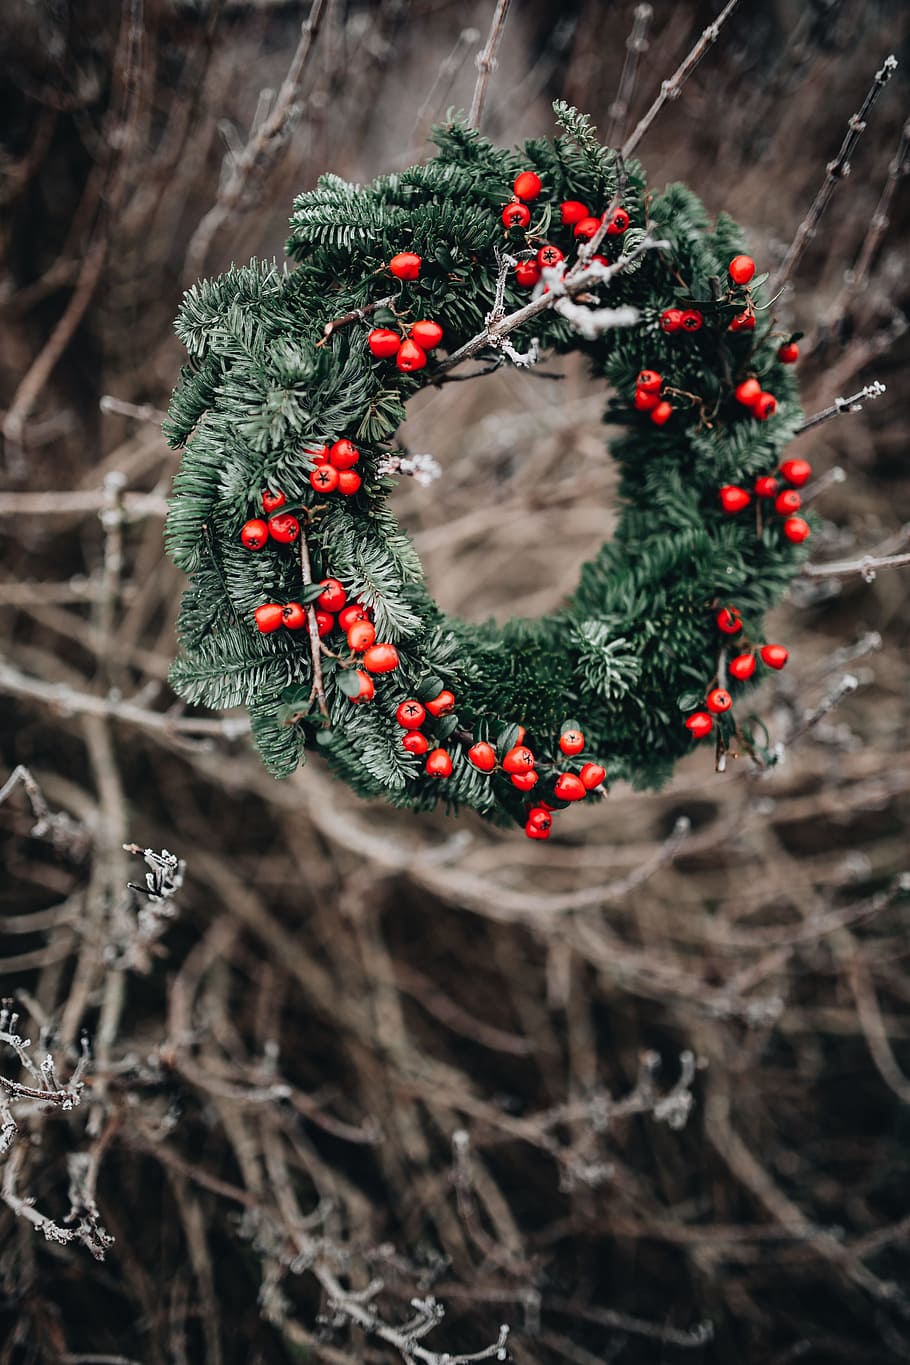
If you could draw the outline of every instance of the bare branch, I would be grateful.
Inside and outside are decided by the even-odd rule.
[[[510,0],[497,0],[496,6],[485,46],[478,55],[476,62],[478,73],[468,120],[471,127],[479,129],[490,75],[497,65],[496,55],[510,6]]]
[[[626,52],[616,96],[608,111],[610,121],[605,138],[607,146],[614,146],[619,140],[624,129],[636,82],[640,57],[648,48],[647,36],[650,23],[653,16],[653,7],[646,3],[637,4],[633,14],[633,25],[626,43]]]
[[[882,396],[886,391],[886,386],[879,381],[872,381],[856,393],[846,398],[836,398],[831,405],[808,418],[796,429],[795,435],[800,435],[816,427],[837,416],[859,412],[863,409],[864,402]]]

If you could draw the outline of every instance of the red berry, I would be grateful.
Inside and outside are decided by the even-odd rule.
[[[317,624],[318,633],[321,638],[329,634],[334,628],[336,623],[334,614],[316,609],[315,616]]]
[[[552,244],[546,244],[537,251],[536,259],[538,264],[541,268],[552,268],[559,264],[564,258],[563,252],[556,246]]]
[[[433,699],[426,702],[426,710],[436,718],[449,713],[454,709],[455,703],[455,696],[451,691],[444,689]]]
[[[342,438],[334,443],[330,448],[329,457],[330,464],[339,471],[349,470],[360,461],[360,453],[348,439]]]
[[[389,643],[378,643],[373,645],[366,649],[363,659],[363,667],[371,673],[384,673],[392,671],[398,667],[400,660],[395,646]]]
[[[721,714],[729,710],[732,705],[732,698],[727,690],[719,688],[715,688],[708,692],[705,702],[708,711],[714,714]]]
[[[274,512],[286,504],[286,498],[283,492],[278,491],[262,490],[261,499],[263,509],[268,515]]]
[[[600,219],[593,216],[588,216],[581,219],[574,224],[574,236],[580,239],[589,240],[594,237],[600,227]]]
[[[790,515],[798,511],[802,504],[801,496],[794,488],[780,492],[775,501],[775,511],[784,516]]]
[[[688,332],[696,332],[702,328],[704,321],[703,314],[698,310],[692,309],[688,309],[683,311],[680,321],[681,330]]]
[[[360,488],[362,484],[361,476],[355,470],[343,470],[339,472],[338,481],[338,491],[344,496],[348,497],[354,495]]]
[[[752,279],[755,273],[755,263],[748,255],[738,255],[731,260],[728,269],[730,277],[736,284],[745,285]]]
[[[496,766],[497,760],[495,750],[488,742],[480,741],[471,746],[467,753],[467,757],[472,766],[483,772],[491,772]]]
[[[340,581],[334,578],[328,577],[319,581],[323,590],[316,599],[319,607],[324,610],[335,613],[339,611],[346,605],[347,599],[346,591]]]
[[[647,391],[637,387],[635,394],[634,401],[634,408],[639,411],[650,411],[657,407],[661,401],[659,393]]]
[[[539,780],[539,775],[534,769],[523,772],[516,772],[511,774],[510,779],[514,787],[524,792],[530,791],[536,785]]]
[[[735,333],[754,330],[755,326],[755,314],[747,310],[733,317],[729,325],[729,330]]]
[[[587,790],[582,780],[576,775],[572,773],[561,773],[557,778],[554,785],[554,791],[558,800],[575,801],[584,799],[587,794]]]
[[[352,703],[356,704],[369,701],[373,699],[375,695],[375,685],[372,678],[362,670],[357,670],[355,674],[359,684],[359,690],[357,694],[349,699]]]
[[[374,625],[368,621],[358,621],[353,624],[346,633],[347,642],[353,652],[363,652],[375,642],[376,632]]]
[[[410,753],[418,756],[425,754],[429,748],[429,741],[419,730],[410,730],[402,736],[402,746]]]
[[[309,481],[315,492],[326,494],[334,492],[338,488],[339,472],[333,465],[323,464],[314,469],[309,477]]]
[[[782,345],[778,350],[777,357],[780,362],[786,364],[793,364],[797,362],[800,354],[798,344],[791,342]]]
[[[614,210],[611,216],[609,224],[607,228],[607,235],[612,236],[622,235],[628,229],[630,222],[630,217],[627,211],[623,207],[619,207]]]
[[[689,716],[685,722],[686,727],[695,739],[700,739],[704,738],[709,734],[713,728],[713,721],[710,715],[705,712],[697,712]]]
[[[778,482],[775,477],[767,476],[758,476],[755,481],[754,490],[757,496],[765,498],[770,498],[776,495],[778,488]]]
[[[715,618],[716,625],[725,634],[733,635],[738,633],[742,628],[741,614],[737,608],[725,605],[717,614]]]
[[[305,454],[312,462],[316,467],[328,463],[330,446],[326,444],[319,448],[306,451]],[[265,499],[263,495],[263,503],[265,503]]]
[[[579,201],[570,200],[563,201],[560,207],[560,216],[562,224],[573,226],[584,219],[590,217],[590,211],[586,205]]]
[[[748,378],[734,388],[734,396],[738,402],[750,408],[762,393],[760,382],[755,378]]]
[[[511,774],[523,773],[535,768],[535,759],[531,750],[523,745],[517,744],[507,751],[502,760],[502,766],[505,771]]]
[[[777,399],[771,394],[763,391],[754,402],[752,406],[752,411],[755,417],[760,420],[767,420],[775,414],[777,410]]]
[[[415,730],[420,728],[426,718],[426,709],[417,699],[408,699],[400,703],[396,711],[396,719],[398,724],[408,730]]]
[[[570,729],[563,732],[559,741],[559,746],[563,754],[569,756],[573,756],[583,751],[585,744],[585,739],[583,734],[580,730],[574,729]]]
[[[241,530],[240,537],[242,543],[248,550],[259,550],[264,546],[269,536],[269,529],[265,521],[258,519],[253,519],[246,522]]]
[[[790,516],[785,521],[783,527],[784,534],[788,540],[797,544],[803,542],[812,533],[808,524],[803,518],[797,516]]]
[[[526,837],[537,840],[546,840],[550,837],[551,829],[549,826],[546,827],[537,823],[532,823],[529,821],[525,826]]]
[[[425,763],[425,772],[429,775],[435,777],[447,777],[452,773],[453,765],[450,755],[444,748],[439,747],[432,750],[427,756]]]
[[[531,216],[530,210],[522,203],[514,202],[507,205],[502,213],[501,218],[506,229],[525,229],[530,224]]]
[[[306,610],[300,603],[296,602],[286,603],[282,610],[282,622],[285,627],[292,630],[298,630],[303,628],[307,622]]]
[[[777,644],[766,644],[760,648],[761,659],[766,666],[776,670],[782,669],[788,661],[789,654],[786,648]]]
[[[408,337],[402,344],[398,351],[396,359],[396,365],[399,370],[409,373],[423,369],[427,363],[427,356],[423,348]]]
[[[593,790],[604,783],[606,776],[606,770],[602,765],[591,762],[584,764],[580,771],[579,776],[587,791]]]
[[[258,630],[264,634],[269,634],[280,628],[283,623],[283,613],[284,609],[280,604],[268,603],[256,608],[253,614]]]
[[[636,381],[636,387],[644,392],[653,393],[659,393],[663,382],[662,376],[658,372],[651,370],[642,370],[638,375]]]
[[[372,355],[377,358],[388,358],[396,355],[401,343],[401,338],[399,334],[391,329],[385,328],[375,328],[370,331],[368,337],[368,347]]]
[[[286,513],[280,513],[270,518],[268,525],[269,533],[273,539],[280,543],[287,544],[293,544],[300,536],[300,525],[296,517]]]
[[[801,459],[790,459],[783,462],[780,467],[781,474],[790,483],[798,487],[805,485],[811,476],[812,468],[808,461]]]
[[[662,312],[660,318],[660,326],[665,333],[674,333],[680,330],[682,325],[683,312],[680,308],[671,307]]]
[[[517,285],[526,288],[534,287],[540,280],[541,272],[536,260],[519,261],[515,272]]]
[[[409,337],[423,349],[429,351],[438,346],[443,337],[443,328],[435,320],[423,319],[414,322],[409,329]]]
[[[527,815],[526,828],[532,827],[539,831],[545,831],[548,833],[552,826],[552,816],[549,807],[542,804],[531,808]]]
[[[756,668],[756,661],[753,653],[749,652],[735,657],[729,662],[729,671],[734,680],[745,681],[752,677]]]
[[[722,508],[725,513],[734,514],[744,509],[751,501],[750,494],[744,489],[738,486],[729,485],[723,487],[718,491]]]
[[[519,174],[513,183],[513,192],[519,200],[530,201],[536,199],[542,191],[542,183],[540,178],[534,171],[526,171]]]
[[[422,264],[422,259],[418,254],[411,252],[402,252],[393,256],[389,264],[390,272],[397,278],[403,280],[415,280],[419,275]]]
[[[369,609],[359,603],[354,603],[344,607],[339,614],[338,619],[338,623],[342,630],[346,631],[357,621],[369,620]]]
[[[661,401],[651,411],[650,415],[652,422],[661,426],[665,424],[673,414],[674,410],[671,404],[666,401]]]

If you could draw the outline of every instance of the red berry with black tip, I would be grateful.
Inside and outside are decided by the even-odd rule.
[[[524,826],[524,831],[527,837],[531,839],[543,841],[549,839],[551,832],[551,827],[529,822]]]
[[[698,331],[703,327],[704,319],[703,314],[698,310],[692,309],[688,309],[683,311],[680,321],[680,326],[681,330],[690,333]]]
[[[760,648],[760,655],[763,663],[772,669],[779,670],[785,666],[789,657],[789,652],[784,646],[777,644],[766,644]]]
[[[418,371],[426,367],[427,363],[427,355],[423,348],[414,341],[408,337],[402,344],[397,353],[396,360],[396,365],[399,370],[406,373]]]
[[[758,380],[753,377],[745,380],[736,386],[734,390],[734,398],[744,406],[751,407],[762,393],[761,386]]]
[[[812,475],[812,468],[809,462],[805,460],[795,458],[786,460],[780,466],[781,475],[790,483],[798,487],[804,486]]]
[[[240,537],[242,543],[247,549],[255,551],[263,548],[269,538],[269,529],[265,521],[260,519],[252,519],[244,524],[241,530]]]
[[[362,670],[357,670],[355,674],[359,685],[359,690],[357,694],[349,699],[352,703],[357,704],[370,701],[375,697],[375,685],[372,678],[368,674]]]
[[[659,393],[663,382],[662,376],[657,371],[645,369],[638,374],[636,381],[636,388],[644,392],[651,393]]]
[[[738,255],[729,262],[728,271],[731,279],[738,285],[746,285],[755,275],[755,264],[752,258],[746,255]]]
[[[577,801],[586,798],[587,790],[581,779],[573,773],[561,773],[557,778],[554,784],[554,791],[558,800]]]
[[[589,240],[594,237],[600,227],[600,219],[593,216],[589,216],[581,219],[574,224],[573,233],[575,238],[583,240]]]
[[[530,791],[536,785],[539,780],[539,774],[533,769],[528,771],[512,773],[510,777],[513,786],[524,792]]]
[[[742,618],[738,609],[730,606],[725,606],[716,614],[715,623],[722,633],[730,635],[738,634],[742,627]]]
[[[522,203],[515,202],[507,205],[502,212],[501,219],[506,229],[526,229],[530,223],[531,217],[530,210]]]
[[[588,762],[581,767],[579,777],[588,792],[602,785],[606,778],[606,770],[602,765],[592,762]]]
[[[332,444],[329,453],[329,463],[339,471],[350,469],[360,461],[360,453],[350,440],[342,438]]]
[[[329,464],[323,464],[314,469],[309,476],[309,481],[313,489],[319,494],[330,494],[338,489],[339,471],[333,466]]]
[[[544,831],[549,832],[552,826],[552,816],[549,808],[543,805],[539,805],[531,808],[527,815],[526,828],[531,827],[535,828],[540,831]]]
[[[563,225],[572,226],[591,216],[589,208],[580,201],[569,200],[561,202],[560,209],[560,218]]]
[[[713,726],[712,716],[705,712],[695,712],[685,720],[686,727],[695,739],[701,740],[711,733]]]
[[[802,503],[801,495],[794,489],[788,489],[779,493],[775,501],[775,511],[782,515],[787,516],[799,511]]]
[[[279,604],[269,603],[256,608],[253,614],[257,628],[262,634],[269,634],[279,629],[283,623],[283,606]]]
[[[338,491],[344,496],[348,497],[352,496],[359,490],[362,485],[362,477],[354,470],[343,470],[339,472],[338,481]]]
[[[533,752],[526,746],[518,744],[508,750],[502,758],[502,767],[508,774],[518,774],[527,772],[534,768],[535,760]]]
[[[280,491],[262,490],[261,499],[263,510],[270,515],[286,504],[286,497],[284,493]]]
[[[523,288],[532,288],[541,280],[541,271],[536,260],[520,261],[515,270],[516,283]]]
[[[358,602],[343,607],[338,616],[338,624],[346,633],[355,622],[369,619],[369,609]]]
[[[659,405],[660,399],[659,393],[647,391],[642,389],[636,389],[635,395],[633,401],[635,409],[639,411],[651,411]]]
[[[808,524],[801,516],[789,516],[783,524],[783,531],[786,538],[796,544],[801,543],[811,535],[811,529]]]
[[[751,500],[750,494],[743,488],[731,485],[722,487],[719,491],[719,496],[722,508],[725,513],[734,514],[742,510],[750,504]]]
[[[624,234],[627,230],[630,224],[630,217],[627,211],[621,207],[617,207],[612,214],[607,229],[607,236],[618,236]]]
[[[323,589],[316,600],[319,607],[326,611],[336,613],[346,606],[347,598],[346,591],[340,581],[334,578],[329,577],[320,580],[320,585]]]
[[[268,526],[270,536],[276,541],[283,544],[293,544],[300,536],[300,525],[296,517],[287,513],[279,513],[269,519]]]
[[[731,320],[728,330],[735,333],[754,330],[756,325],[754,313],[747,310],[737,315]]]
[[[559,741],[559,746],[563,754],[570,756],[574,756],[583,751],[585,744],[584,734],[579,730],[573,728],[564,731],[561,735]]]
[[[755,481],[754,490],[757,496],[764,498],[772,498],[776,496],[778,489],[778,482],[776,478],[772,476],[764,475],[766,476],[758,476]]]
[[[754,675],[756,668],[756,660],[753,653],[749,652],[734,657],[730,662],[728,668],[730,675],[738,681],[746,681]]]
[[[439,345],[443,337],[443,328],[435,320],[423,319],[414,322],[409,329],[409,338],[426,351],[432,350]]]
[[[782,345],[778,350],[777,357],[780,362],[786,364],[793,364],[797,362],[800,354],[798,344],[791,342]]]
[[[372,644],[365,652],[363,656],[363,665],[366,670],[372,673],[384,673],[394,671],[399,665],[400,659],[395,646],[390,643]]]
[[[538,264],[541,268],[552,268],[559,264],[564,258],[563,252],[556,246],[552,244],[546,244],[537,251],[536,259]]]
[[[429,776],[438,777],[448,777],[453,772],[453,765],[451,757],[444,748],[439,747],[432,750],[427,756],[425,764],[425,771]]]
[[[671,404],[666,401],[661,401],[651,411],[650,415],[652,422],[661,426],[666,424],[668,420],[672,417],[674,410]]]
[[[513,193],[522,201],[532,201],[540,195],[542,188],[541,178],[534,171],[524,171],[518,175],[513,183]]]
[[[479,740],[468,749],[467,756],[470,763],[478,770],[487,773],[494,770],[497,762],[495,750],[491,744]]]
[[[374,625],[368,621],[358,621],[353,624],[346,633],[347,642],[351,650],[355,652],[363,652],[375,642],[376,632]]]
[[[286,603],[282,610],[282,623],[287,629],[296,630],[302,629],[307,623],[306,609],[301,604],[296,602]]]
[[[402,342],[400,335],[392,329],[384,328],[376,328],[371,330],[368,336],[368,348],[374,357],[385,359],[396,355]]]
[[[416,730],[410,730],[402,736],[402,744],[406,751],[412,754],[419,756],[425,754],[429,748],[429,742],[425,735]]]
[[[393,256],[389,264],[390,272],[398,279],[408,281],[418,278],[422,264],[422,259],[418,254],[411,252],[402,252]]]
[[[666,333],[671,334],[680,331],[682,326],[683,310],[675,307],[671,307],[663,311],[660,316],[660,325],[662,330]]]
[[[727,690],[720,688],[714,688],[706,695],[705,704],[709,712],[713,714],[723,714],[731,708],[732,704],[732,698]]]
[[[456,700],[454,695],[449,689],[443,689],[436,697],[426,702],[426,710],[436,718],[449,713],[454,710]]]
[[[426,718],[426,709],[418,700],[413,698],[402,701],[396,711],[396,719],[398,724],[408,730],[415,730],[420,728]]]
[[[778,405],[776,399],[772,394],[765,392],[761,392],[755,401],[752,406],[752,412],[757,419],[764,421],[776,414]]]

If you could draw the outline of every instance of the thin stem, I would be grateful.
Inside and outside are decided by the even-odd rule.
[[[892,76],[898,64],[895,56],[889,55],[876,73],[859,111],[848,120],[847,130],[837,156],[827,165],[825,178],[805,217],[799,226],[771,288],[772,293],[778,292],[788,283],[810,240],[815,234],[819,222],[832,196],[837,182],[847,176],[850,170],[849,160],[866,126],[866,119],[881,92]]]
[[[366,317],[383,307],[393,305],[397,296],[389,295],[359,309],[352,310],[346,314],[329,322],[324,325],[322,339],[316,343],[317,347],[322,347],[327,343],[334,331],[357,320],[364,321]]]
[[[651,4],[643,3],[636,6],[633,15],[633,25],[626,43],[626,52],[616,96],[608,111],[610,120],[606,136],[606,146],[614,146],[622,135],[636,83],[640,56],[648,48],[647,35],[653,12]]]
[[[476,59],[478,75],[475,85],[469,117],[469,125],[475,129],[479,128],[490,75],[496,66],[496,54],[510,5],[510,0],[498,0],[486,43]]]
[[[627,158],[631,155],[666,103],[679,97],[682,87],[710,46],[716,41],[725,22],[736,7],[738,0],[729,0],[715,20],[705,28],[699,39],[669,80],[662,82],[658,96],[622,147],[622,155]]]
[[[910,552],[898,554],[881,556],[867,554],[858,560],[840,561],[828,564],[806,564],[801,572],[806,576],[818,579],[843,577],[855,575],[860,575],[867,582],[873,581],[878,571],[882,569],[906,567],[910,566]]]
[[[313,669],[313,695],[317,700],[321,714],[328,720],[329,716],[325,693],[321,661],[321,643],[315,607],[311,601],[306,606],[311,657]],[[310,586],[313,582],[311,562],[305,530],[302,527],[300,539],[300,560],[302,580],[305,586]]]
[[[832,404],[806,419],[794,434],[799,435],[814,428],[835,417],[861,411],[864,401],[882,396],[886,391],[886,386],[879,381],[873,381],[858,392],[846,398],[836,398]]]

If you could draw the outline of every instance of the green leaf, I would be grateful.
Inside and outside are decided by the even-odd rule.
[[[339,669],[336,675],[336,684],[345,696],[353,698],[359,695],[361,683],[355,670],[349,669]]]
[[[677,705],[680,711],[690,711],[699,707],[703,700],[701,694],[694,692],[683,692],[677,699]]]
[[[583,729],[581,722],[574,718],[567,718],[562,724],[560,728],[560,735],[564,734],[570,730],[576,730],[581,732]]]
[[[301,590],[299,596],[299,601],[304,604],[315,602],[325,589],[321,583],[314,583],[309,585],[304,585]]]
[[[441,742],[449,738],[458,727],[459,723],[457,715],[453,713],[449,713],[438,719],[434,727],[438,738]]]
[[[502,729],[497,738],[495,747],[500,754],[505,752],[515,746],[518,741],[518,737],[520,733],[520,726],[517,724],[511,724]]]
[[[422,701],[431,700],[437,696],[445,687],[443,680],[437,676],[431,675],[417,685],[415,692],[417,698]]]

